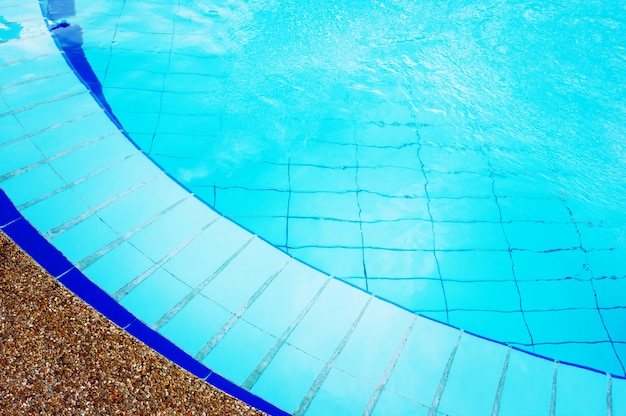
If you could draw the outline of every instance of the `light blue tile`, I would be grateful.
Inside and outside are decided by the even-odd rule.
[[[203,226],[216,219],[216,214],[198,200],[194,198],[188,198],[155,221],[132,236],[128,241],[153,260],[158,261],[201,230]]]
[[[503,223],[504,229],[512,249],[525,249],[535,251],[548,251],[562,249],[572,249],[580,246],[579,238],[573,223],[567,224],[528,222]]]
[[[350,338],[333,365],[337,368],[352,374],[373,384],[377,384],[389,364],[389,362],[400,343],[414,315],[386,302],[374,299],[369,305]]]
[[[387,146],[403,146],[409,144],[416,144],[418,140],[418,137],[415,129],[407,126],[385,125],[382,126],[369,123],[359,125],[355,136],[358,144],[365,145],[386,147]]]
[[[501,173],[497,176],[494,176],[494,186],[497,195],[507,196],[511,195],[519,197],[534,198],[557,198],[561,196],[553,188],[546,186],[540,176],[529,174],[528,171],[516,174],[505,174]]]
[[[433,311],[445,311],[446,307],[443,289],[440,281],[433,279],[410,279],[406,278],[396,279],[376,279],[368,278],[367,290],[381,297],[390,301],[401,305],[409,310],[427,314]]]
[[[188,304],[170,319],[159,331],[163,335],[192,356],[199,351],[228,320],[232,315],[221,307],[203,296],[199,295],[191,299]]]
[[[578,226],[584,247],[588,250],[602,250],[619,248],[624,249],[624,233],[626,233],[626,228],[623,223],[621,224],[611,224],[579,223]]]
[[[594,309],[596,306],[596,302],[593,288],[590,281],[569,280],[563,280],[524,282],[518,283],[523,306],[525,310],[547,310],[571,308],[583,308]]]
[[[293,218],[289,220],[289,233],[288,246],[293,247],[323,246],[330,247],[338,246],[347,247],[361,247],[361,234],[359,224],[355,223],[336,221],[328,221],[312,219]]]
[[[74,191],[82,197],[90,206],[94,207],[103,203],[129,189],[155,176],[160,172],[153,163],[138,153],[130,157],[81,182],[73,187]]]
[[[552,391],[554,362],[517,351],[511,349],[506,377],[503,387],[500,403],[500,416],[520,416],[549,414]]]
[[[324,361],[328,360],[344,337],[365,304],[369,295],[338,281],[331,281],[317,301],[294,330],[287,340],[288,343]],[[319,337],[320,333],[324,333],[324,337]]]
[[[513,280],[513,276],[511,258],[507,251],[454,251],[450,252],[438,251],[436,253],[441,273],[442,279],[447,280],[462,280],[471,281],[496,280],[500,281]]]
[[[406,168],[414,170],[421,170],[421,164],[417,157],[418,147],[417,141],[413,143],[405,146],[395,147],[378,147],[358,146],[358,161],[359,167],[375,168],[378,167],[385,167]]]
[[[374,278],[428,278],[439,279],[439,275],[435,258],[433,252],[425,251],[405,251],[365,249],[364,254],[365,264],[368,276]]]
[[[43,156],[30,140],[26,139],[0,147],[0,175],[6,174],[18,169],[24,168],[42,160]]]
[[[451,310],[459,309],[470,310],[481,310],[511,312],[520,310],[520,297],[515,282],[511,281],[493,282],[467,282],[445,281],[444,285],[448,308]]]
[[[503,346],[466,334],[461,339],[442,395],[439,407],[440,412],[458,415],[477,415],[490,414],[493,408],[496,393],[502,371],[507,348]]]
[[[428,199],[421,197],[410,198],[398,197],[386,197],[382,195],[364,192],[360,192],[358,196],[361,208],[361,220],[366,221],[395,220],[402,218],[411,219],[430,220],[428,208]]]
[[[243,316],[247,321],[276,337],[280,337],[301,312],[305,310],[327,277],[299,262],[293,261],[285,268],[263,292],[260,296],[248,309]]]
[[[104,255],[84,270],[85,274],[100,287],[108,293],[111,294],[148,269],[153,263],[145,255],[141,253],[127,242],[124,242]]]
[[[562,201],[554,198],[548,199],[541,199],[512,197],[499,197],[498,203],[502,211],[502,217],[503,221],[534,221],[557,222],[569,223],[572,219],[567,209]]]
[[[0,78],[3,79],[3,84],[6,85],[33,80],[38,78],[42,78],[51,75],[58,74],[63,72],[70,73],[70,70],[64,60],[55,54],[51,56],[42,56],[12,64],[0,66]]]
[[[430,211],[434,221],[466,221],[470,222],[481,221],[485,221],[496,222],[500,221],[500,213],[494,197],[488,198],[434,198],[430,200]]]
[[[102,111],[97,113],[63,124],[37,134],[31,139],[46,157],[50,157],[75,146],[95,138],[113,134],[118,131],[116,127]]]
[[[80,260],[116,239],[119,236],[98,218],[94,216],[90,216],[52,239],[51,241],[56,247],[60,249],[67,258],[74,263]]]
[[[431,170],[450,173],[461,172],[476,172],[485,174],[489,173],[490,169],[486,158],[478,151],[447,146],[435,146],[423,145],[419,151],[419,155],[424,164],[425,170]]]
[[[536,343],[573,342],[606,341],[607,337],[597,310],[587,310],[575,309],[573,310],[555,310],[547,312],[526,312],[525,316]]]
[[[307,416],[325,416],[334,414],[346,416],[353,415],[361,415],[367,404],[374,390],[373,386],[365,383],[339,370],[333,369],[324,381],[320,389],[313,399],[306,413]]]
[[[27,130],[29,132],[33,132],[65,122],[74,118],[97,110],[98,108],[93,99],[89,94],[86,93],[41,105],[16,113],[16,117]]]
[[[138,152],[122,135],[108,137],[77,149],[57,159],[52,160],[50,164],[66,181],[71,182],[75,181],[98,169],[106,166],[127,156]],[[89,163],[85,163],[88,159]]]
[[[352,191],[356,189],[356,184],[355,180],[356,174],[356,170],[351,168],[347,169],[342,169],[326,168],[311,166],[292,166],[290,170],[290,185],[292,191],[318,191],[341,192]]]
[[[22,213],[28,221],[32,223],[42,234],[76,217],[89,209],[84,202],[70,189],[54,195],[50,197],[24,209]]]
[[[303,143],[294,150],[291,156],[291,164],[314,165],[320,165],[339,168],[356,165],[357,154],[355,145],[348,145],[329,142],[309,140]],[[360,159],[363,155],[359,153]]]
[[[119,233],[123,234],[142,224],[149,219],[163,210],[189,195],[170,179],[164,175],[116,201],[99,211],[97,215]]]
[[[617,309],[601,310],[601,313],[603,320],[608,332],[610,334],[612,342],[619,342],[626,343],[626,326],[624,323],[626,320],[626,309]],[[625,292],[621,292],[622,294]]]
[[[335,248],[311,247],[310,248],[294,249],[289,249],[289,254],[300,260],[321,270],[325,273],[340,278],[359,276],[363,276],[363,267],[362,248],[356,248],[351,249],[341,248]]]
[[[25,128],[19,122],[14,115],[10,114],[0,115],[0,129],[3,133],[0,139],[0,144],[4,143],[19,137],[23,136],[26,132]]]
[[[43,102],[65,95],[84,92],[85,88],[76,77],[73,73],[65,73],[51,77],[37,80],[33,80],[28,83],[16,85],[2,90],[2,95],[5,101],[11,108],[16,109]]]
[[[418,197],[426,197],[426,192],[425,187],[426,181],[421,171],[403,168],[387,167],[383,168],[359,168],[357,180],[360,191],[392,196],[413,198]]]
[[[215,134],[219,132],[220,128],[220,118],[217,116],[204,114],[192,116],[161,113],[160,121],[156,130],[157,134],[165,134],[172,133],[179,134],[183,136],[192,135],[196,135],[200,132],[205,132],[209,134]],[[162,77],[159,73],[158,78]]]
[[[3,189],[11,199],[16,206],[33,200],[49,193],[56,189],[63,187],[65,183],[50,167],[49,165],[45,164],[4,181],[2,184]]]
[[[433,250],[433,243],[432,223],[429,221],[413,220],[398,220],[387,222],[365,223],[361,225],[363,234],[364,244],[367,247],[385,248],[389,249],[420,250]]]
[[[230,311],[235,312],[239,310],[270,276],[279,271],[288,259],[284,254],[256,237],[225,269],[203,289],[202,294],[212,299]]]
[[[269,401],[280,408],[290,413],[294,412],[324,366],[323,362],[289,345],[284,345],[278,352],[253,387],[251,391]],[[285,379],[290,381],[285,383]]]
[[[492,180],[487,174],[467,173],[449,173],[427,172],[428,184],[427,188],[429,197],[434,198],[443,198],[480,197],[486,198],[493,197]]]
[[[450,355],[459,336],[459,331],[424,318],[418,317],[387,383],[387,389],[407,397],[415,402],[430,406],[432,402]]]
[[[508,251],[508,246],[500,224],[494,223],[450,223],[434,222],[435,244],[437,250],[466,250],[471,249]]]
[[[390,392],[388,390],[384,390],[381,395],[372,413],[373,416],[386,416],[390,415],[403,416],[425,416],[428,414],[429,408],[424,405],[408,400],[407,398]]]
[[[526,280],[531,281],[550,279],[561,279],[566,277],[570,277],[582,279],[587,279],[591,277],[585,267],[586,262],[585,253],[581,250],[567,250],[561,251],[542,253],[535,253],[527,251],[513,251],[512,256],[515,267],[516,276],[518,281]]]
[[[597,298],[599,308],[606,308],[621,307],[625,305],[624,294],[626,291],[626,279],[623,278],[619,279],[612,279],[608,278],[606,279],[594,280],[593,285]]]
[[[262,359],[274,344],[276,339],[259,329],[240,319],[202,362],[215,372],[232,381],[240,385],[256,367]]]
[[[479,311],[470,311],[462,310],[460,311],[449,311],[448,315],[449,323],[461,329],[502,342],[523,344],[528,345],[532,343],[523,315],[521,311],[513,313],[509,312]]]
[[[215,177],[219,177],[218,185],[225,187],[232,187],[241,186],[245,183],[246,188],[269,191],[273,190],[285,192],[289,190],[289,170],[287,164],[271,164],[279,162],[272,160],[271,158],[269,163],[264,163],[263,161],[251,160],[244,164],[240,162],[236,167],[227,166],[228,171],[218,176],[214,175]],[[249,197],[261,202],[263,195],[272,195],[269,193],[255,197],[253,196]],[[229,189],[232,193],[243,192],[250,192],[242,189]],[[213,152],[218,154],[224,150],[217,148]],[[204,147],[206,153],[207,146],[205,138]],[[218,142],[216,146],[223,146],[222,142]],[[270,155],[264,155],[266,158]],[[279,196],[273,196],[275,199]]]
[[[359,221],[359,207],[356,193],[346,193],[342,194],[330,193],[294,193],[290,195],[289,204],[289,216],[293,218],[298,217],[327,218],[350,221]]]
[[[141,283],[125,296],[123,297],[119,303],[148,325],[152,324],[181,300],[186,295],[192,290],[189,287],[175,278],[169,273],[162,269],[158,269],[157,271]]]
[[[607,414],[607,376],[579,368],[560,364],[557,370],[556,398],[555,413],[560,416],[593,415]]]
[[[286,216],[288,211],[288,206],[289,196],[287,192],[280,192],[271,190],[259,191],[236,189],[231,189],[221,190],[217,191],[215,207],[219,211],[230,217],[236,217],[244,215],[265,216]]]
[[[614,415],[626,414],[626,380],[622,379],[612,378],[612,410]]]
[[[174,275],[194,288],[207,278],[252,237],[249,233],[241,229],[226,219],[219,219],[163,266]]]
[[[626,277],[626,263],[622,260],[626,258],[626,248],[620,247],[613,250],[595,250],[587,253],[588,265],[595,278],[608,277],[613,277],[622,278]]]

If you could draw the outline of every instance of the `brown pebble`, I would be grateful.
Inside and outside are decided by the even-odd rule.
[[[193,414],[224,415],[262,415],[263,413],[211,386],[170,362],[113,324],[58,283],[0,231],[0,408],[4,414],[26,415],[37,414],[75,415],[152,415]]]

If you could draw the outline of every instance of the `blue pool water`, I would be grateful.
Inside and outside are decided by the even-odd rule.
[[[0,5],[0,228],[60,282],[129,333],[195,375],[271,414],[326,415],[626,414],[625,334],[624,154],[623,8],[597,4],[479,3],[457,2],[446,5],[405,2],[358,3],[135,1],[14,0]]]
[[[77,2],[74,23],[82,26],[85,55],[103,87],[104,97],[128,133],[149,155],[211,206],[291,255],[323,271],[423,315],[538,353],[622,374],[626,350],[623,302],[615,303],[613,294],[626,286],[626,172],[624,46],[625,9],[620,4],[469,1],[436,4],[432,2],[232,2]]]

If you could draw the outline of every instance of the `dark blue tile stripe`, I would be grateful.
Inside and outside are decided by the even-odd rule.
[[[284,411],[213,372],[208,368],[161,335],[140,321],[84,275],[81,271],[77,269],[19,213],[4,191],[0,188],[0,228],[6,234],[38,263],[66,287],[114,323],[124,329],[130,334],[171,361],[193,374],[230,395],[270,415],[289,415]]]

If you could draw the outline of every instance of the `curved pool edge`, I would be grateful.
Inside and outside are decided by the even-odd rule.
[[[61,284],[117,326],[155,351],[185,370],[213,386],[263,412],[274,415],[288,414],[273,405],[213,372],[157,332],[146,325],[125,309],[75,267],[22,216],[4,192],[0,188],[0,228],[6,235]]]
[[[119,326],[169,359],[201,378],[232,395],[239,398],[256,407],[271,414],[285,414],[284,411],[213,372],[206,366],[192,357],[128,311],[80,271],[23,216],[3,190],[0,196],[0,227],[32,257],[64,285]],[[475,405],[485,409],[492,408],[495,414],[501,409],[503,389],[507,385],[506,380],[511,377],[513,366],[510,362],[511,351],[516,350],[476,337],[470,336],[454,328],[448,327],[444,330],[459,336],[451,336],[449,345],[439,344],[444,350],[447,346],[452,351],[450,355],[440,359],[444,364],[442,377],[436,377],[435,395],[432,401],[426,404],[429,414],[435,414],[440,410],[454,410],[459,408],[459,400],[468,399],[467,394],[453,389],[468,383],[463,380],[474,374],[482,374],[482,365],[475,367],[474,359],[478,356],[484,358],[484,351],[491,351],[500,355],[499,360],[492,360],[489,356],[487,361],[498,361],[491,372],[490,387],[496,386],[495,399],[483,398],[481,402]],[[383,396],[383,399],[397,404],[406,402],[407,394],[396,394],[402,387],[402,382],[398,380],[396,389],[386,396],[388,383],[399,370],[398,362],[407,363],[407,370],[413,372],[419,365],[407,358],[404,350],[411,335],[416,321],[428,328],[435,328],[423,322],[427,318],[415,317],[407,330],[397,330],[400,344],[386,350],[392,350],[391,360],[381,373],[386,379],[382,382],[369,382],[370,374],[352,375],[357,381],[364,379],[368,383],[358,383],[354,385],[374,385],[372,397],[378,395],[376,401],[370,406],[370,398],[366,410],[373,412]],[[562,363],[554,363],[541,359],[555,368],[550,373],[550,397],[549,402],[551,414],[559,414],[563,397],[571,399],[574,407],[576,402],[575,389],[569,388],[557,394],[557,368],[565,368],[566,374],[570,372],[566,383],[577,378],[572,376],[579,375],[580,379],[589,378],[589,384],[597,399],[599,382],[597,378],[582,375],[576,369],[586,373],[604,374],[595,370],[590,372],[584,367]],[[623,377],[607,375],[604,405],[609,414],[613,405],[613,398],[611,380],[622,381]],[[390,305],[389,303],[372,297],[377,306],[395,316],[406,316],[407,311],[395,312],[380,304]],[[353,366],[355,373],[361,370],[345,361],[335,377],[338,381],[346,374],[351,375],[346,368]],[[533,365],[531,361],[540,359],[524,352],[525,358],[517,358],[523,363]],[[24,107],[17,109],[10,109],[0,117],[11,117]],[[384,339],[378,339],[368,342],[368,347],[376,348],[376,343],[380,344]],[[321,386],[326,379],[322,379],[315,393],[330,391]],[[461,359],[460,356],[466,357],[463,368],[455,367]],[[342,350],[350,341],[348,336],[337,354],[341,355]],[[405,374],[395,377],[405,381],[410,376]],[[327,372],[334,370],[336,364],[333,360]],[[409,400],[407,406],[422,402],[416,400]],[[456,356],[461,344],[464,355]],[[488,406],[483,403],[492,401],[498,404]],[[29,105],[36,107],[40,104],[36,101]],[[320,322],[318,326],[322,330],[325,322]],[[7,139],[0,146],[7,148]],[[379,333],[384,334],[386,328],[380,328]],[[0,12],[11,7],[0,7]],[[335,386],[341,386],[340,382],[335,380]],[[625,383],[621,383],[620,389],[624,390]],[[14,172],[25,167],[15,168]],[[413,358],[432,358],[426,356]],[[310,397],[309,406],[314,397]],[[353,325],[355,331],[358,325]]]

